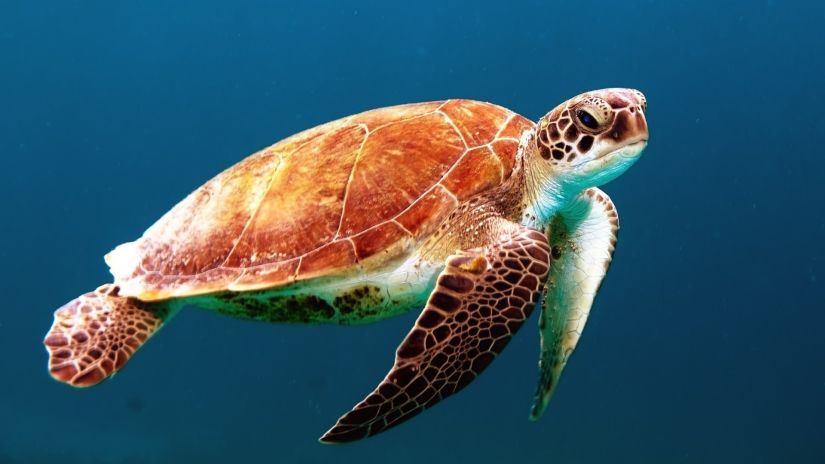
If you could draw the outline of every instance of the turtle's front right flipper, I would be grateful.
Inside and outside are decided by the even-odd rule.
[[[555,216],[549,230],[553,256],[550,275],[540,317],[541,349],[539,367],[539,379],[530,418],[537,421],[542,415],[558,383],[561,373],[581,336],[596,294],[611,262],[618,234],[618,214],[610,198],[598,188],[591,188],[582,193],[569,207]]]
[[[550,252],[546,236],[537,231],[507,223],[508,233],[502,234],[497,243],[449,257],[425,308],[417,320],[416,325],[397,349],[394,366],[382,382],[369,396],[341,418],[319,441],[326,443],[336,443],[352,441],[370,436],[397,425],[463,388],[479,375],[501,351],[531,312],[542,290],[549,266]]]
[[[118,288],[113,285],[105,285],[73,300],[56,311],[53,324],[44,341],[49,357],[49,372],[54,379],[78,387],[86,387],[94,385],[117,372],[129,360],[136,350],[152,336],[172,314],[166,302],[147,303],[137,299],[118,295]]]

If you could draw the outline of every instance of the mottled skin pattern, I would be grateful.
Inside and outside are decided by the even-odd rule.
[[[633,100],[614,95],[608,98],[584,97],[578,102],[555,109],[540,122],[538,133],[538,150],[541,157],[555,166],[560,165],[563,161],[572,162],[577,156],[590,150],[597,138],[612,140],[619,140],[627,134],[628,126],[647,127],[643,112],[646,108],[646,101],[643,95],[637,91],[640,102],[634,105]],[[594,117],[612,126],[612,130],[600,133],[583,125],[575,124],[576,106],[584,103],[592,112]]]
[[[378,433],[405,420],[469,384],[500,351],[530,313],[543,289],[548,288],[542,310],[542,366],[536,404],[540,415],[579,336],[616,242],[611,220],[596,205],[598,186],[616,177],[635,162],[647,142],[646,103],[640,92],[624,89],[607,89],[579,95],[546,114],[537,124],[497,105],[467,100],[452,100],[384,108],[344,118],[297,134],[251,156],[212,179],[173,208],[137,240],[119,246],[105,257],[116,282],[73,300],[55,313],[55,321],[45,341],[52,377],[74,386],[94,385],[118,371],[139,346],[186,304],[237,317],[269,322],[354,324],[381,320],[406,311],[426,308],[398,350],[393,368],[379,387],[326,434],[323,442],[349,441]]]

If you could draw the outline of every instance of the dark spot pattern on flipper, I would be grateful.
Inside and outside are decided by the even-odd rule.
[[[518,232],[483,250],[475,250],[450,257],[426,306],[415,326],[398,348],[394,365],[384,381],[366,398],[345,415],[321,438],[321,442],[332,443],[347,442],[367,437],[397,425],[463,388],[479,375],[506,345],[531,312],[543,289],[551,252],[544,233],[521,227]],[[457,282],[463,283],[454,287],[463,290],[469,287],[472,291],[460,292],[449,286]],[[530,269],[539,269],[540,273],[531,273]]]

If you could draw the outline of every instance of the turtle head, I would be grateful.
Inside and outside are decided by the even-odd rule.
[[[648,130],[645,117],[646,99],[640,91],[627,89],[603,89],[582,94],[555,108],[539,121],[536,143],[537,152],[544,162],[552,166],[555,174],[581,185],[582,189],[601,185],[617,177],[636,161],[646,145],[648,138]]]
[[[533,159],[530,163],[534,181],[534,188],[554,210],[585,189],[605,184],[627,170],[640,156],[647,143],[648,131],[645,114],[647,108],[645,96],[637,90],[614,88],[588,92],[577,96],[558,106],[540,119],[534,141]]]

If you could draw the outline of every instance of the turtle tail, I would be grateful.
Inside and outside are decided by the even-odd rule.
[[[44,341],[49,357],[49,372],[54,379],[76,387],[87,387],[95,385],[119,371],[131,357],[174,313],[167,302],[145,302],[135,298],[120,296],[118,286],[108,284],[74,299],[55,312],[53,324]]]

